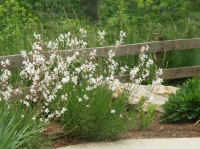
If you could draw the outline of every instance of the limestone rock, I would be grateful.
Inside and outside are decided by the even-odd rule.
[[[169,94],[174,93],[175,93],[178,88],[176,87],[170,86],[158,85],[154,86],[150,85],[141,85],[130,83],[120,83],[118,87],[113,94],[116,97],[123,92],[124,89],[127,89],[131,91],[129,99],[129,103],[131,104],[135,104],[139,102],[142,96],[145,97],[146,101],[146,109],[149,104],[151,104],[156,105],[156,109],[159,111],[162,111],[162,109],[161,105],[165,103],[165,102],[168,98]]]

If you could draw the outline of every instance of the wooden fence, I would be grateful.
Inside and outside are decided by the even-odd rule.
[[[140,50],[142,46],[147,45],[150,47],[149,52],[152,53],[163,52],[168,51],[189,50],[196,49],[200,49],[200,38],[194,38],[192,39],[184,39],[174,40],[158,41],[142,43],[133,44],[123,45],[116,49],[114,46],[103,47],[89,48],[78,50],[61,50],[60,49],[59,54],[63,56],[72,56],[75,51],[79,51],[80,58],[81,57],[87,58],[89,57],[89,53],[96,49],[96,53],[98,58],[108,57],[107,56],[110,49],[116,50],[115,58],[116,57],[132,55],[136,55],[140,53]],[[166,79],[173,79],[182,78],[193,77],[199,75],[200,75],[200,66],[193,66],[191,67],[184,67],[176,68],[164,69],[164,74],[163,78]],[[8,68],[8,69],[12,69],[21,67],[23,66],[22,61],[23,61],[23,57],[19,54],[20,55],[0,56],[0,62],[9,59],[11,64]],[[45,51],[44,53],[45,57],[49,55],[49,51]],[[128,78],[128,75],[125,75],[124,78]],[[0,69],[2,69],[1,65]]]

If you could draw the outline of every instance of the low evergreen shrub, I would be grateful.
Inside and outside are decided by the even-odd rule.
[[[183,121],[194,121],[199,119],[200,117],[200,77],[196,77],[194,78],[189,80],[185,82],[175,94],[171,94],[168,99],[163,106],[162,121],[168,121],[172,122]]]

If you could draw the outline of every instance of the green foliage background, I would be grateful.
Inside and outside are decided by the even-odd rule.
[[[30,50],[34,32],[42,34],[47,40],[51,40],[58,36],[60,33],[64,33],[69,30],[76,33],[80,27],[88,30],[88,37],[91,42],[87,46],[95,46],[97,42],[93,43],[98,36],[93,32],[98,32],[98,30],[105,30],[107,43],[104,45],[112,45],[118,37],[120,29],[128,33],[124,43],[128,44],[151,41],[152,41],[152,33],[160,33],[163,37],[164,40],[182,39],[189,38],[198,38],[200,35],[200,20],[199,15],[200,1],[196,0],[114,0],[45,0],[0,0],[0,47],[1,55],[15,54],[19,53],[22,49]],[[163,67],[177,67],[193,65],[199,65],[200,61],[200,52],[189,50],[191,51],[172,52],[168,52],[165,56],[166,59],[163,62]],[[185,60],[186,55],[190,60]]]

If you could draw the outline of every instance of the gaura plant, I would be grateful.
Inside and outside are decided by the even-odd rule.
[[[129,129],[134,121],[134,116],[135,110],[127,111],[128,98],[131,90],[125,89],[121,95],[115,99],[112,93],[120,84],[119,80],[115,78],[116,71],[120,69],[120,74],[124,74],[130,71],[130,80],[135,83],[139,84],[149,77],[154,66],[154,62],[147,53],[149,49],[148,45],[142,47],[138,62],[133,69],[126,66],[121,66],[114,60],[115,54],[115,50],[110,49],[108,53],[108,59],[102,63],[98,63],[97,57],[95,49],[89,53],[89,59],[80,59],[78,51],[74,51],[72,56],[61,56],[58,49],[62,47],[66,49],[83,49],[88,44],[83,40],[86,35],[86,31],[82,29],[79,29],[83,39],[79,39],[76,37],[71,37],[71,33],[61,34],[55,41],[43,42],[40,35],[34,34],[37,41],[33,43],[31,52],[21,51],[21,54],[23,58],[23,66],[20,72],[20,82],[18,87],[14,87],[8,82],[11,75],[10,71],[6,69],[6,65],[9,65],[9,59],[1,63],[3,67],[1,78],[1,86],[0,96],[2,100],[9,102],[13,96],[16,98],[15,102],[19,102],[25,106],[25,108],[34,108],[38,109],[32,119],[39,119],[40,121],[59,120],[67,131],[69,136],[101,139],[115,138]],[[153,84],[158,84],[162,82],[161,76],[162,74],[162,70],[158,68],[154,76]],[[115,44],[115,48],[118,48],[124,42],[125,32],[121,31],[120,34],[120,38]],[[99,32],[100,36],[100,43],[104,43],[104,38],[105,32]],[[45,56],[44,51],[48,49],[49,57]],[[98,71],[103,69],[103,71]]]

